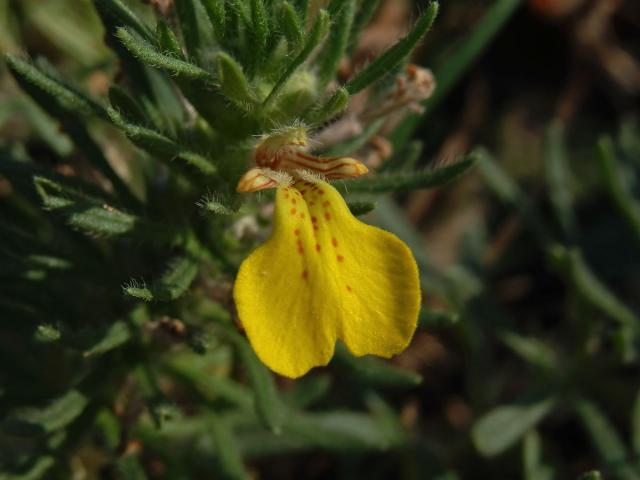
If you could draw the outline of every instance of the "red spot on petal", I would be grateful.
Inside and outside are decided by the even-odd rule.
[[[315,204],[315,202],[311,201],[310,203],[309,201],[309,206],[314,206]]]
[[[337,261],[339,262],[343,262],[344,261],[344,257],[342,255],[338,255],[337,257]]]
[[[292,204],[295,205],[296,203],[296,199],[294,199],[296,198],[292,199]]]
[[[319,252],[321,251],[321,246],[320,244],[316,244],[316,251]]]
[[[291,214],[294,215],[296,214],[297,210],[294,208],[293,207],[290,211]]]
[[[297,236],[301,235],[300,234],[300,230],[299,229],[295,229],[294,231],[294,235]]]
[[[331,215],[327,212],[324,214],[324,218],[327,220],[330,220],[331,219]]]
[[[312,215],[311,219],[313,223],[316,223],[317,221],[317,217],[313,216]]]
[[[316,232],[319,228],[315,223],[313,226],[313,228]]]
[[[300,216],[301,219],[305,219],[306,217],[307,216],[303,213],[301,213]]]
[[[323,190],[319,189],[318,192],[320,195],[324,195],[325,192]]]
[[[332,237],[332,245],[335,247],[339,246],[338,245],[337,239],[334,237]]]
[[[346,287],[347,291],[352,292],[352,287],[348,285],[346,285]]]
[[[300,193],[303,194],[307,191],[303,189],[304,190],[300,190]]]
[[[307,272],[306,270],[302,272],[301,276],[303,280],[307,280],[308,276],[308,270]]]
[[[285,192],[284,197],[286,199],[290,198],[289,197],[289,193],[287,192]]]
[[[323,206],[326,207],[330,206],[330,202],[329,201],[325,201],[324,203],[323,201]]]

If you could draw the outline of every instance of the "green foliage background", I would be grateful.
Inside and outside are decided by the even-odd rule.
[[[335,88],[341,58],[351,55],[380,2],[356,0],[175,0],[174,12],[166,19],[139,0],[0,0],[0,48],[6,55],[0,76],[0,479],[77,478],[340,478],[465,479],[640,478],[640,393],[638,300],[640,221],[638,182],[640,135],[634,96],[593,73],[578,115],[568,119],[553,112],[573,60],[570,42],[560,27],[542,19],[519,0],[452,1],[442,5],[432,32],[420,43],[436,18],[438,4],[418,4],[410,33]],[[245,169],[256,136],[301,120],[316,130],[340,116],[353,96],[369,87],[373,102],[383,99],[412,52],[416,63],[433,68],[438,85],[422,115],[409,115],[388,135],[394,152],[374,175],[339,183],[354,211],[400,236],[411,246],[420,266],[425,298],[416,340],[394,363],[354,357],[340,347],[332,364],[295,382],[276,378],[259,362],[234,323],[230,289],[237,267],[260,239],[237,235],[238,220],[255,217],[262,232],[269,228],[262,208],[271,195],[237,195],[233,188]],[[640,16],[625,4],[618,34],[631,53],[640,51],[637,36],[628,33]],[[381,125],[374,123],[356,138],[332,149],[350,154],[367,143]],[[420,215],[405,215],[419,201],[431,203]],[[443,250],[436,234],[449,231]],[[477,106],[480,120],[465,116]],[[462,229],[450,228],[461,217]]]

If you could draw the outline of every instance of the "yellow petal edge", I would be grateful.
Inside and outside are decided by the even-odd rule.
[[[326,365],[333,355],[336,339],[342,340],[353,354],[359,356],[370,354],[388,358],[404,350],[409,343],[415,330],[421,301],[418,269],[410,249],[393,234],[361,222],[352,215],[342,196],[326,182],[299,182],[294,186],[277,188],[273,232],[267,242],[253,252],[242,264],[234,288],[234,296],[240,320],[257,355],[272,370],[282,375],[294,378],[304,375],[313,367]]]

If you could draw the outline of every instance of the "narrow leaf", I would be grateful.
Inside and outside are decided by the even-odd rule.
[[[438,3],[434,1],[430,3],[426,10],[417,21],[410,33],[381,55],[352,78],[345,86],[350,95],[354,95],[381,78],[400,64],[411,52],[431,27],[437,15],[439,7]]]
[[[640,472],[631,465],[625,462],[629,460],[629,454],[622,440],[615,429],[598,406],[594,403],[584,398],[577,398],[572,402],[575,410],[580,420],[599,455],[606,464],[608,468],[615,472],[617,477],[623,480],[636,480],[640,479]]]
[[[308,59],[311,54],[324,38],[329,28],[330,18],[326,11],[322,10],[318,13],[313,26],[307,37],[307,39],[301,52],[296,56],[287,64],[275,85],[263,103],[266,106],[276,95],[301,65]]]
[[[84,410],[88,403],[88,399],[82,394],[76,390],[71,390],[62,396],[50,402],[47,406],[40,408],[32,407],[24,408],[15,411],[11,413],[0,422],[0,431],[10,435],[21,436],[24,434],[39,434],[50,433],[66,427],[78,417]]]
[[[135,282],[124,287],[122,291],[127,295],[147,301],[173,301],[184,295],[197,275],[199,267],[198,262],[190,256],[183,256],[177,258],[172,261],[163,276],[149,288],[143,287],[138,287]]]
[[[523,402],[519,404],[498,407],[483,416],[474,424],[471,434],[474,444],[481,454],[488,457],[498,455],[518,441],[525,433],[539,423],[551,410],[555,404],[555,399],[547,398],[542,400]]]
[[[560,226],[564,235],[568,240],[573,241],[577,233],[577,223],[573,213],[572,197],[571,197],[569,168],[566,149],[564,142],[564,129],[561,124],[557,123],[549,128],[546,134],[545,143],[545,174],[550,193],[550,197],[554,212]]]
[[[7,54],[5,57],[7,63],[12,73],[21,84],[28,84],[32,85],[48,95],[52,101],[56,103],[58,107],[64,111],[76,114],[82,117],[100,116],[104,118],[105,115],[104,110],[101,106],[81,93],[62,83],[57,79],[39,69],[38,67],[11,54]]]
[[[218,76],[220,84],[220,89],[223,94],[233,101],[239,104],[250,104],[257,101],[256,97],[242,69],[241,65],[230,56],[222,52],[217,55],[218,69]]]
[[[225,4],[224,0],[201,0],[202,4],[213,27],[214,34],[220,43],[224,38],[226,18]]]
[[[196,65],[158,52],[150,43],[136,36],[132,32],[125,28],[118,28],[116,34],[128,51],[147,65],[164,70],[170,74],[181,78],[203,82],[208,85],[214,86],[216,82],[211,74]]]
[[[145,25],[143,21],[136,16],[121,0],[93,0],[94,3],[97,9],[113,19],[116,24],[120,26],[125,26],[130,28],[143,37],[148,41],[153,41],[153,36],[151,30]]]
[[[640,202],[633,195],[628,187],[624,172],[619,168],[613,143],[609,137],[602,137],[598,143],[598,157],[600,169],[605,186],[611,198],[618,210],[625,219],[635,237],[636,241],[640,242]]]
[[[167,54],[181,60],[186,60],[180,44],[175,34],[164,20],[159,20],[156,29],[156,42],[163,54]]]
[[[350,371],[354,381],[359,381],[369,385],[378,386],[408,388],[418,385],[422,382],[422,377],[415,372],[408,370],[399,368],[378,359],[369,357],[355,357],[344,348],[336,348],[335,361],[337,364],[347,368]]]
[[[178,159],[191,166],[197,169],[198,173],[208,176],[215,175],[217,171],[216,167],[208,160],[200,154],[185,150],[177,143],[157,131],[128,122],[119,112],[110,107],[107,111],[109,116],[113,123],[121,129],[133,143],[157,157],[165,159]]]
[[[269,429],[276,433],[282,432],[283,423],[285,419],[281,401],[278,396],[273,377],[267,369],[258,358],[246,340],[230,327],[225,326],[225,332],[234,345],[248,373],[255,395],[255,406],[257,415]]]
[[[288,42],[290,51],[297,49],[303,42],[305,34],[299,17],[294,7],[287,1],[283,1],[279,8],[279,14],[278,16],[279,26]]]
[[[122,321],[116,321],[109,327],[102,338],[96,343],[83,352],[84,357],[94,357],[102,355],[123,345],[131,338],[132,334],[128,325]]]
[[[348,46],[350,32],[356,8],[356,0],[347,0],[343,2],[332,2],[330,6],[340,3],[341,6],[336,14],[332,16],[333,25],[323,48],[322,52],[316,62],[318,69],[318,75],[320,83],[320,88],[324,88],[334,77],[339,65],[340,61],[345,54]]]
[[[210,421],[210,428],[216,449],[220,472],[220,478],[228,480],[244,480],[250,478],[245,469],[242,460],[239,447],[231,429],[225,420],[217,417],[212,417]]]
[[[438,187],[447,183],[467,171],[473,165],[476,157],[472,156],[464,160],[455,163],[451,165],[434,170],[418,172],[406,172],[367,177],[361,177],[357,179],[340,181],[336,185],[343,193],[380,193],[406,191]]]

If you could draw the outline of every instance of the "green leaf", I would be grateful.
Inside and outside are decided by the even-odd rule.
[[[114,21],[116,25],[129,27],[139,35],[143,37],[149,42],[153,41],[153,35],[150,29],[145,25],[143,21],[136,16],[121,0],[93,0],[96,8],[104,14],[108,16]]]
[[[359,0],[358,10],[355,16],[352,28],[350,32],[349,41],[349,46],[351,50],[355,48],[363,30],[370,22],[377,10],[381,0]]]
[[[564,128],[560,123],[556,123],[549,128],[546,134],[545,143],[545,173],[546,179],[550,192],[551,203],[556,217],[564,235],[569,241],[573,241],[576,237],[577,233],[577,223],[573,211],[571,191],[569,167],[567,157],[566,147],[564,143]]]
[[[262,104],[267,106],[271,100],[275,97],[286,83],[302,64],[308,59],[311,54],[324,38],[329,29],[330,19],[326,11],[320,10],[315,20],[312,28],[308,35],[304,46],[298,55],[294,56],[287,64],[271,91]]]
[[[490,457],[500,454],[514,444],[531,429],[535,427],[552,409],[557,401],[553,398],[546,398],[541,400],[528,401],[510,405],[497,407],[477,420],[472,428],[471,435],[475,446],[483,456]]]
[[[217,417],[212,416],[210,422],[210,428],[215,445],[220,470],[219,472],[220,478],[228,480],[244,480],[250,478],[245,469],[242,460],[239,447],[231,429],[225,420]]]
[[[457,162],[451,165],[433,170],[417,172],[402,172],[398,173],[384,174],[377,176],[365,176],[353,179],[336,182],[336,186],[342,193],[379,193],[409,191],[420,189],[433,188],[443,185],[457,177],[468,170],[475,162],[475,156],[473,155],[468,158]]]
[[[189,59],[198,60],[203,43],[198,22],[198,13],[196,3],[197,0],[174,0],[175,10],[180,25],[180,29]]]
[[[282,403],[278,395],[274,380],[271,374],[258,358],[246,340],[229,326],[225,326],[225,333],[234,345],[242,362],[246,369],[255,394],[255,406],[257,415],[268,428],[273,432],[278,434],[282,432],[282,427],[285,420]]]
[[[345,88],[339,88],[327,99],[320,102],[316,107],[311,109],[305,118],[306,122],[312,125],[319,125],[330,120],[346,110],[349,103],[350,97]]]
[[[143,108],[134,98],[130,96],[126,90],[116,85],[112,85],[109,90],[109,100],[113,110],[117,111],[119,113],[124,117],[131,121],[139,123],[144,123],[146,120],[146,116]]]
[[[637,334],[640,324],[637,316],[608,289],[599,279],[586,263],[580,249],[568,249],[558,246],[551,250],[552,258],[559,270],[585,302],[600,310],[624,326],[628,327]]]
[[[640,202],[633,195],[628,185],[627,174],[619,167],[613,143],[609,137],[601,137],[598,143],[598,162],[604,183],[610,197],[620,213],[626,221],[635,237],[636,241],[640,242]]]
[[[266,48],[269,35],[269,24],[267,11],[264,0],[250,0],[251,12],[251,23],[249,29],[252,51],[251,57],[252,73],[255,73],[262,64],[267,55]]]
[[[552,468],[542,463],[542,445],[541,438],[536,430],[531,430],[526,435],[523,442],[523,462],[524,480],[552,480],[554,477]]]
[[[50,402],[47,406],[40,408],[32,407],[22,408],[14,411],[0,421],[0,431],[8,435],[17,436],[51,433],[66,427],[76,419],[84,410],[88,403],[88,399],[77,390],[71,390],[65,394]]]
[[[546,226],[539,213],[531,203],[529,199],[522,191],[514,180],[503,170],[486,150],[479,148],[476,152],[478,169],[483,176],[489,187],[496,195],[499,199],[517,209],[531,230],[536,236],[539,243],[548,248],[551,243],[551,237]]]
[[[299,17],[294,7],[287,1],[283,1],[280,5],[278,15],[279,26],[288,42],[289,46],[289,50],[294,50],[303,43],[305,34],[304,30]]]
[[[557,371],[559,364],[557,356],[551,348],[542,342],[532,337],[523,336],[514,332],[506,331],[498,332],[499,339],[513,351],[527,362],[543,370],[551,372]]]
[[[467,72],[479,58],[489,44],[501,30],[524,0],[496,0],[484,15],[477,25],[464,41],[453,53],[446,56],[446,60],[435,69],[434,75],[437,81],[437,87],[432,97],[424,102],[426,109],[421,116],[414,115],[406,117],[396,129],[392,135],[392,142],[395,150],[406,144],[415,130],[448,95],[451,91],[464,77]]]
[[[347,50],[350,32],[353,21],[356,8],[356,0],[346,0],[339,2],[334,1],[329,5],[329,11],[333,5],[340,5],[337,12],[334,14],[330,11],[332,22],[331,30],[321,53],[316,61],[317,69],[318,67],[319,88],[322,89],[333,79],[338,68],[340,61]]]
[[[143,468],[135,454],[127,454],[116,461],[116,467],[119,474],[119,478],[123,480],[146,480],[147,477]]]
[[[102,355],[119,347],[128,342],[132,335],[130,327],[124,321],[116,321],[107,329],[103,337],[97,342],[83,352],[83,357],[96,357]]]
[[[115,31],[117,36],[129,52],[147,65],[164,70],[164,71],[181,79],[197,81],[212,87],[216,85],[214,77],[207,71],[193,64],[159,52],[153,47],[151,43],[138,37],[132,32],[126,28],[119,28]]]
[[[100,198],[90,196],[74,188],[41,176],[34,176],[33,181],[36,190],[42,200],[44,208],[55,212],[63,217],[69,225],[88,234],[107,237],[113,237],[125,235],[136,235],[142,238],[153,240],[172,240],[173,236],[164,228],[143,220],[136,216],[120,210],[110,205]]]
[[[431,27],[437,15],[439,7],[438,3],[434,1],[430,3],[426,10],[417,21],[410,33],[378,57],[352,78],[345,86],[346,90],[350,95],[354,95],[381,78],[396,67],[408,56]]]
[[[30,85],[36,88],[44,93],[63,111],[75,114],[82,117],[89,117],[94,116],[105,117],[104,109],[98,104],[81,93],[28,62],[12,54],[7,54],[5,58],[10,70],[18,82],[23,86]]]
[[[583,474],[578,477],[578,480],[603,480],[603,476],[600,472],[596,470],[592,470]]]
[[[112,122],[124,132],[129,139],[139,147],[160,158],[172,160],[177,159],[194,168],[198,173],[208,177],[216,174],[218,169],[207,159],[200,154],[183,149],[180,145],[157,131],[128,122],[119,112],[110,107],[107,111]]]
[[[422,377],[416,372],[396,367],[388,363],[372,357],[355,357],[345,348],[340,345],[336,349],[334,360],[336,364],[348,369],[354,381],[361,382],[369,385],[389,387],[408,388],[414,387],[422,382]]]
[[[361,216],[367,214],[371,212],[375,209],[375,203],[369,202],[349,202],[348,207],[351,213],[355,216]]]
[[[29,466],[28,470],[19,474],[12,474],[4,472],[0,472],[0,480],[38,480],[44,477],[45,474],[54,466],[56,462],[54,458],[50,456],[44,456],[37,459],[33,464]]]
[[[158,21],[156,29],[156,43],[163,53],[173,56],[181,60],[185,60],[185,57],[177,37],[166,22],[162,19]]]
[[[624,480],[636,480],[640,479],[640,471],[627,462],[630,458],[629,454],[622,440],[613,426],[602,411],[595,403],[583,398],[575,398],[572,403],[573,407],[599,455],[606,464],[608,468],[615,472],[617,478]]]
[[[172,301],[177,299],[184,295],[197,275],[199,268],[199,262],[189,255],[175,258],[170,264],[163,276],[149,288],[137,286],[135,281],[123,287],[123,291],[127,295],[147,301]]]
[[[640,390],[636,393],[636,397],[632,408],[631,427],[632,447],[635,454],[640,456]]]
[[[200,0],[205,10],[213,28],[214,33],[219,43],[224,39],[226,19],[225,2],[224,0]]]
[[[223,94],[233,101],[241,105],[251,104],[258,101],[242,69],[241,65],[230,56],[223,52],[217,55],[218,71],[218,76],[220,84],[220,89]]]

